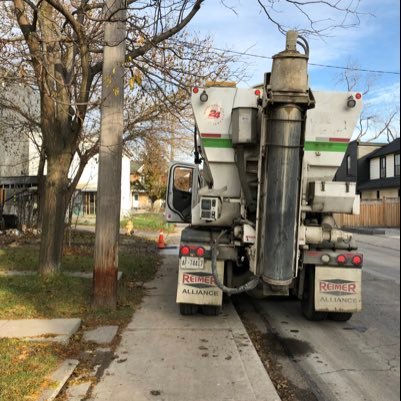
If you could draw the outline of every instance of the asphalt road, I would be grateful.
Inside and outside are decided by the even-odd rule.
[[[280,341],[293,365],[297,367],[296,372],[292,367],[287,370],[290,380],[299,383],[301,374],[304,380],[303,386],[311,390],[319,401],[400,401],[400,250],[399,237],[356,235],[360,249],[365,255],[363,282],[363,296],[364,310],[346,323],[329,322],[307,322],[301,315],[300,306],[297,301],[279,300],[252,301],[255,307],[267,322],[270,329]],[[286,362],[282,356],[282,365],[286,368]]]

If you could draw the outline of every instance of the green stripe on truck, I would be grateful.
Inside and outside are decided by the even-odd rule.
[[[329,142],[305,142],[305,151],[326,152],[338,152],[345,153],[349,144],[347,143]],[[202,143],[205,148],[233,148],[233,145],[231,139],[223,138],[202,138]]]
[[[331,142],[305,142],[305,151],[327,152],[340,152],[345,153],[347,149],[348,145],[348,143]]]
[[[202,138],[202,142],[204,147],[209,148],[233,148],[233,145],[231,139],[223,138]]]

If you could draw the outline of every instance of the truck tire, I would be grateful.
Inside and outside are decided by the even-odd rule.
[[[252,299],[261,300],[266,299],[266,296],[264,295],[263,286],[262,284],[259,284],[255,289],[247,291],[248,297],[249,295]]]
[[[223,293],[223,304],[229,304],[231,301],[231,296],[227,295],[229,294]]]
[[[222,307],[220,306],[215,306],[206,305],[202,306],[202,313],[206,316],[217,316],[221,314],[222,312]]]
[[[333,321],[340,322],[346,322],[350,320],[352,318],[353,314],[354,313],[346,313],[334,312],[328,314],[328,318]]]
[[[181,315],[186,316],[191,316],[197,314],[200,306],[192,304],[180,303],[179,306]]]
[[[320,312],[315,310],[315,266],[305,266],[305,284],[304,291],[301,303],[302,307],[302,312],[305,318],[311,321],[321,321],[326,320],[328,316],[328,312]]]

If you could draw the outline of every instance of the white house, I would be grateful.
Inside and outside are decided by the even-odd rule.
[[[40,136],[34,124],[30,126],[17,113],[1,107],[0,101],[0,205],[19,189],[19,193],[25,189],[37,186],[37,178],[39,162],[39,153],[38,148],[41,142]],[[38,94],[30,88],[19,86],[12,88],[0,85],[0,100],[20,109],[33,120],[38,120],[39,106]],[[87,214],[96,214],[96,199],[98,176],[98,155],[90,160],[85,168],[77,186],[81,199],[81,212]],[[128,154],[124,154],[122,161],[121,194],[121,215],[126,215],[131,209],[132,205],[130,183],[130,167],[131,159]],[[78,167],[78,157],[73,161],[70,171],[71,178]],[[14,213],[13,205],[5,205],[5,210],[9,213]]]
[[[88,215],[96,215],[96,202],[98,179],[98,154],[91,159],[89,161],[83,173],[77,186],[77,190],[81,192],[81,213]],[[132,204],[130,182],[130,169],[131,159],[127,154],[123,154],[122,163],[121,188],[121,215],[123,216],[128,214],[131,210]],[[77,165],[77,160],[73,160],[72,171]]]
[[[34,148],[34,137],[38,130],[35,121],[39,121],[39,106],[38,93],[29,87],[25,87],[18,85],[10,85],[0,84],[0,177],[24,176],[37,175],[37,170],[32,175],[32,160],[31,155],[38,154]],[[26,118],[22,117],[20,113],[25,114]]]
[[[39,162],[39,156],[38,149],[31,138],[21,133],[22,134],[15,135],[12,141],[6,141],[0,140],[0,190],[2,193],[0,199],[7,199],[6,190],[11,190],[13,180],[21,189],[21,177],[31,178],[24,181],[31,186],[37,184],[37,177]],[[97,155],[90,159],[83,172],[76,189],[81,192],[82,213],[92,215],[96,214],[96,198],[98,178],[98,157]],[[124,154],[122,160],[121,193],[121,215],[125,215],[130,212],[132,203],[131,197],[130,178],[130,166],[131,160],[129,156]],[[78,158],[73,161],[70,172],[71,179],[78,166]],[[4,184],[6,178],[7,176],[7,184]]]

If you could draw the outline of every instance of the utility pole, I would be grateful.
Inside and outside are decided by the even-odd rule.
[[[92,303],[92,307],[115,309],[117,305],[117,287],[119,236],[121,193],[122,136],[123,132],[124,80],[125,45],[126,31],[126,5],[124,0],[106,0],[104,8],[105,29],[104,34],[104,52],[102,86],[101,127],[99,157],[99,169],[94,264]]]

